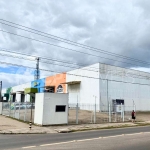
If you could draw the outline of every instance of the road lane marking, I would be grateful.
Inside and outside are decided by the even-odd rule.
[[[22,147],[23,149],[34,148],[37,146],[29,146],[27,147]]]
[[[102,137],[87,139],[77,140],[62,142],[58,143],[52,143],[48,144],[40,145],[41,147],[55,145],[65,144],[70,143],[77,142],[81,142],[95,140],[101,139],[112,138],[124,136],[126,136],[130,135],[128,136],[133,135],[142,134],[146,133],[150,133],[150,132],[140,132],[140,133],[126,134],[116,135],[112,136]]]
[[[134,133],[130,134],[125,134],[125,136],[135,135],[144,133],[142,132],[138,133]]]
[[[149,134],[150,132],[142,132],[145,134]]]
[[[85,141],[96,140],[100,139],[102,137],[98,138],[93,138],[89,139],[77,140],[77,142],[81,142]]]
[[[124,135],[114,135],[116,136],[112,136],[102,137],[105,138],[110,138],[123,136]]]
[[[77,141],[75,139],[74,141],[62,142],[58,143],[54,143],[41,145],[39,145],[43,147],[46,146],[54,145],[65,144],[75,142]]]

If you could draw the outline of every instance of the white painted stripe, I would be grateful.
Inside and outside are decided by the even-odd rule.
[[[142,132],[138,133],[134,133],[130,134],[125,134],[125,136],[135,135],[142,134]]]
[[[34,148],[37,146],[29,146],[27,147],[22,147],[23,149]]]
[[[150,132],[142,132],[145,134],[149,134]]]
[[[77,140],[77,142],[81,142],[85,141],[96,140],[100,139],[102,137],[98,138],[93,138],[89,139]]]
[[[140,132],[140,133],[126,134],[117,135],[113,136],[101,137],[88,139],[78,140],[69,141],[65,142],[55,143],[40,145],[40,146],[44,147],[45,146],[57,145],[61,144],[65,144],[75,142],[81,142],[93,140],[103,139],[110,138],[118,137],[122,136],[133,135],[145,133],[150,133],[150,132]]]
[[[124,135],[114,135],[116,136],[112,136],[102,137],[105,138],[110,138],[123,136]]]
[[[43,147],[46,146],[54,145],[65,144],[75,142],[76,142],[75,139],[74,141],[62,142],[58,143],[54,143],[41,145],[39,145]]]

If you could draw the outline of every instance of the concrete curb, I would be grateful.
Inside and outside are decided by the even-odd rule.
[[[71,130],[67,128],[65,129],[55,129],[56,132],[61,133],[67,133],[71,132]]]
[[[26,132],[22,132],[16,131],[18,132],[12,131],[0,131],[0,134],[46,134],[48,132],[38,132],[32,131],[34,132],[30,131]]]
[[[65,128],[52,129],[46,128],[45,127],[40,129],[32,129],[30,130],[26,128],[22,129],[24,128],[20,129],[0,130],[0,134],[42,134],[59,133],[68,133],[75,132],[88,131],[95,130],[112,129],[123,128],[134,127],[145,126],[149,126],[150,124],[150,122],[137,122],[133,124],[129,123],[131,124],[124,123],[126,124],[120,124],[116,125],[118,124],[113,125],[115,124],[111,124],[104,126],[106,125],[100,126],[99,124],[95,124],[95,126],[86,125],[80,126],[69,127],[69,126]]]
[[[150,124],[146,124],[142,123],[144,124],[140,123],[141,124],[126,125],[128,124],[116,126],[111,125],[113,126],[100,127],[96,127],[90,128],[91,127],[87,128],[88,127],[82,128],[84,127],[76,129],[75,128],[71,129],[55,129],[55,131],[57,131],[59,133],[69,133],[74,132],[87,131],[96,130],[111,129],[123,128],[136,127],[145,126],[149,126]]]

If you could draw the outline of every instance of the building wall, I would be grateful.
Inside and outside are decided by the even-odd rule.
[[[50,86],[55,87],[55,93],[57,93],[60,84],[63,87],[62,93],[66,93],[66,85],[65,84],[61,84],[62,83],[66,82],[66,73],[61,73],[63,74],[57,74],[53,76],[50,76],[46,78],[45,86]]]
[[[45,78],[41,79],[32,81],[30,86],[33,88],[37,88],[39,93],[40,93],[44,92],[45,86]]]
[[[100,75],[102,79],[100,80],[101,94],[101,109],[107,108],[105,106],[112,102],[112,99],[124,99],[125,103],[125,109],[132,110],[134,104],[136,105],[136,109],[139,110],[150,110],[150,80],[147,78],[150,78],[150,74],[142,72],[129,69],[122,68],[108,65],[102,64],[100,64]],[[107,97],[108,95],[108,99]]]
[[[31,87],[31,83],[29,82],[30,83],[23,84],[8,88],[2,90],[2,93],[9,93],[9,99],[8,100],[9,102],[12,98],[12,94],[11,96],[10,93],[16,93],[16,98],[16,102],[20,102],[21,100],[21,94],[19,94],[16,92],[20,91],[24,91],[25,88],[27,88]],[[26,101],[30,101],[30,96],[28,95],[27,94],[25,102]]]
[[[100,107],[100,109],[108,108],[108,102],[112,103],[112,99],[124,99],[126,107],[132,108],[133,104],[136,104],[136,110],[150,110],[150,74],[144,72],[128,69],[98,63],[96,64],[79,69],[73,70],[66,73],[58,74],[37,81],[41,84],[36,84],[39,89],[39,92],[43,92],[41,88],[45,86],[55,86],[55,92],[57,92],[58,85],[62,85],[63,89],[62,93],[69,93],[69,103],[78,103],[76,102],[87,104],[95,104],[95,95],[96,97],[96,102]],[[33,86],[33,84],[35,88],[35,80],[33,82],[16,86],[2,90],[2,93],[7,93],[20,91],[24,91],[24,89]],[[61,83],[69,82],[73,81],[81,81],[80,84],[68,85]],[[17,94],[16,97],[17,101],[20,101],[20,95]],[[29,101],[31,97],[27,97],[27,101]]]
[[[10,95],[10,93],[16,93],[16,100],[18,102],[22,101],[21,100],[21,94],[19,94],[16,92],[20,91],[24,91],[25,88],[31,88],[29,87],[36,88],[37,88],[39,93],[43,93],[45,90],[45,86],[53,86],[55,87],[55,91],[54,92],[62,93],[66,93],[66,85],[64,84],[60,84],[66,82],[66,73],[61,73],[63,74],[57,74],[53,76],[49,76],[49,77],[37,80],[35,80],[25,84],[19,85],[5,89],[2,90],[2,93],[9,93],[9,99],[8,100],[12,99],[12,95]],[[30,95],[27,94],[26,98],[25,96],[25,101],[29,102],[30,100]],[[62,86],[62,89],[60,89],[60,86]],[[63,91],[60,91],[61,90]]]
[[[85,104],[94,104],[95,102],[95,95],[96,97],[96,102],[99,106],[100,95],[99,78],[99,65],[98,63],[96,64],[82,68],[83,69],[72,70],[74,71],[67,72],[67,82],[76,81],[81,81],[81,84],[69,85],[67,91],[68,89],[69,97],[69,103],[77,103],[77,96],[78,98],[78,102]],[[73,75],[74,74],[76,75]],[[87,76],[89,77],[86,77]]]

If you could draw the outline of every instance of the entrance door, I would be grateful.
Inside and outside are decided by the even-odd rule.
[[[69,101],[69,103],[73,103],[76,104],[78,102],[79,104],[80,100],[80,84],[75,84],[71,85],[68,85]]]

